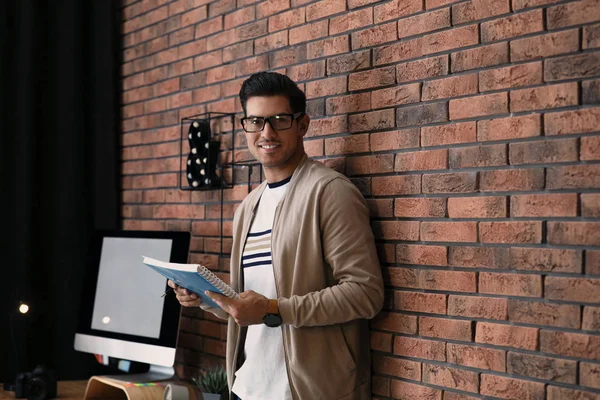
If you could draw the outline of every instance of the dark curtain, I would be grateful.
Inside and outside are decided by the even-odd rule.
[[[1,158],[1,186],[4,217],[0,265],[3,288],[0,292],[0,364],[2,381],[13,380],[17,371],[30,371],[40,363],[52,368],[60,379],[86,379],[101,368],[92,355],[77,352],[73,349],[89,235],[95,229],[114,229],[120,227],[119,216],[119,121],[120,5],[117,1],[101,0],[84,1],[78,0],[19,0],[2,2],[0,6],[1,61],[0,88],[2,97]],[[30,305],[30,312],[24,315],[17,312],[20,300]]]

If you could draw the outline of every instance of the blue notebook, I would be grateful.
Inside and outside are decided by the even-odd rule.
[[[143,263],[157,272],[176,283],[177,285],[199,295],[203,303],[218,308],[220,307],[214,301],[204,294],[206,290],[222,294],[230,298],[239,298],[239,296],[233,289],[204,266],[197,264],[183,264],[166,262],[143,256]]]

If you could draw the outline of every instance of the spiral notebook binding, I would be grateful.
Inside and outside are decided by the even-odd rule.
[[[233,289],[207,268],[201,265],[198,265],[199,270],[198,272],[225,295],[230,298],[239,298],[239,296]]]

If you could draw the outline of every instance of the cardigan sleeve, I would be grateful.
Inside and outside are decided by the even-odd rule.
[[[319,219],[324,260],[331,268],[336,284],[318,291],[299,296],[279,299],[279,307],[283,323],[295,326],[320,326],[341,323],[356,319],[371,319],[382,309],[384,298],[384,289],[382,275],[369,218],[369,212],[363,196],[351,182],[341,177],[331,180],[323,190],[319,200]]]

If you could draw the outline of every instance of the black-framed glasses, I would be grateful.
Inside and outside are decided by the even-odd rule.
[[[268,117],[260,117],[254,116],[241,118],[241,123],[245,132],[252,133],[261,132],[264,128],[266,123],[268,122],[274,131],[285,130],[291,128],[293,121],[298,118],[304,115],[303,111],[293,114],[286,114],[288,113],[279,114]]]

